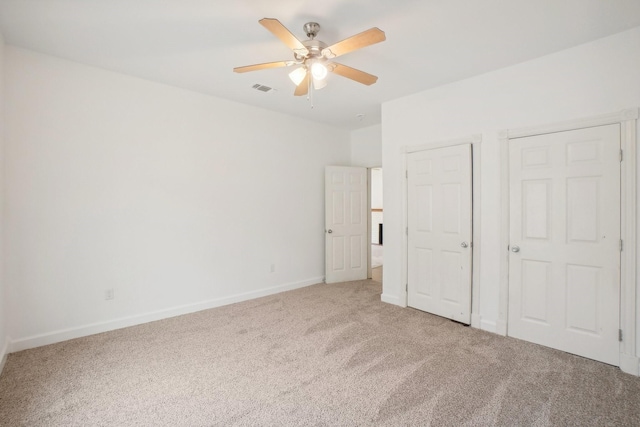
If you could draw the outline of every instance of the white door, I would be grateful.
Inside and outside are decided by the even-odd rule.
[[[354,167],[328,166],[325,171],[325,261],[326,265],[325,280],[328,283],[366,279],[368,272],[368,218],[367,173],[366,168]]]
[[[618,331],[619,327],[620,255],[620,125],[610,125],[515,139],[509,142],[510,160],[510,234],[508,335],[614,365],[619,365]]]
[[[411,153],[407,156],[408,200],[408,305],[415,308],[470,325],[471,308],[472,236],[472,193],[471,144],[465,144]]]

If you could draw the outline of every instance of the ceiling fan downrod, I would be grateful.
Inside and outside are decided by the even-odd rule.
[[[313,40],[317,35],[321,28],[319,24],[315,22],[309,22],[305,24],[304,23],[303,29],[305,33],[309,39]]]

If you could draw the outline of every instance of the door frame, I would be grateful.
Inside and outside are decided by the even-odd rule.
[[[508,331],[509,285],[509,236],[510,224],[509,211],[510,207],[509,192],[509,139],[533,136],[613,124],[620,124],[622,157],[621,168],[621,197],[620,201],[621,225],[621,238],[623,242],[623,249],[621,253],[620,278],[620,327],[624,339],[619,343],[620,351],[620,368],[625,372],[639,376],[640,368],[639,350],[636,346],[640,339],[637,335],[640,331],[636,326],[638,307],[636,277],[636,232],[637,196],[636,192],[637,146],[637,122],[639,115],[638,109],[634,108],[611,114],[527,128],[507,129],[499,132],[501,175],[501,222],[500,239],[502,251],[500,258],[500,294],[498,319],[496,323],[496,333],[506,336]]]
[[[479,287],[480,281],[480,250],[481,244],[480,233],[481,191],[480,156],[482,137],[480,134],[458,139],[433,142],[416,146],[402,147],[404,176],[403,180],[402,207],[403,228],[404,230],[402,244],[402,281],[406,284],[399,298],[400,306],[408,307],[408,271],[409,267],[408,246],[408,155],[417,152],[466,144],[471,144],[472,154],[472,242],[471,309],[471,327],[481,328],[481,318],[479,314],[480,302],[480,291]]]

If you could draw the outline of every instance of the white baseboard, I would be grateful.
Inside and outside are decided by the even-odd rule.
[[[399,297],[386,294],[382,294],[381,297],[381,301],[387,303],[395,305],[402,307],[406,307],[406,304],[402,302],[400,298]]]
[[[506,321],[498,319],[496,322],[496,333],[503,336],[507,336],[507,325]]]
[[[480,329],[497,334],[503,336],[507,336],[507,325],[505,321],[499,319],[495,321],[491,320],[483,319],[481,317],[480,324]]]
[[[4,368],[9,352],[9,350],[11,346],[11,340],[7,337],[3,346],[1,350],[0,351],[0,374],[1,374]]]
[[[497,329],[495,321],[485,319],[481,319],[480,322],[480,329],[488,332],[497,333]]]
[[[472,313],[471,316],[471,325],[474,329],[475,328],[481,329],[481,322],[482,320],[480,315],[478,314]]]
[[[623,353],[620,356],[620,368],[623,372],[631,374],[631,375],[640,376],[640,358],[629,355]]]
[[[10,346],[10,352],[15,352],[100,333],[182,315],[253,299],[300,288],[323,282],[325,277],[321,276],[298,282],[290,283],[277,286],[196,303],[184,305],[152,312],[95,323],[73,328],[65,329],[13,340]]]

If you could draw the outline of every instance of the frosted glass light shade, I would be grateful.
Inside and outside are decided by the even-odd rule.
[[[323,88],[327,85],[327,83],[326,79],[322,80],[318,79],[314,77],[313,80],[314,89],[317,90],[319,90]]]
[[[300,67],[288,74],[290,78],[296,86],[300,85],[300,84],[304,79],[306,75],[307,71],[304,67]]]
[[[320,62],[314,62],[311,67],[311,72],[314,78],[314,79],[321,80],[325,79],[327,75],[328,71],[326,66]]]

